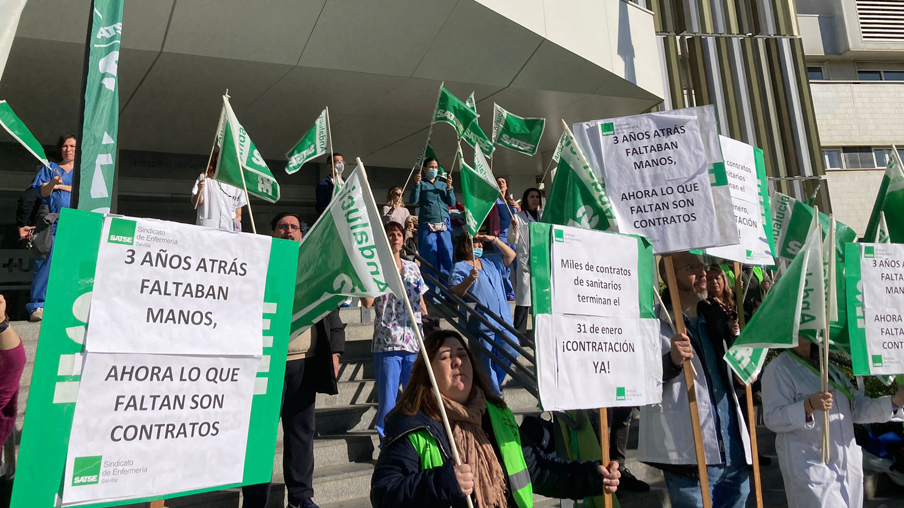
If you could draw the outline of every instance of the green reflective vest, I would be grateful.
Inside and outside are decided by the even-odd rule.
[[[519,429],[510,410],[488,402],[487,409],[491,421],[493,432],[500,450],[504,468],[508,476],[508,484],[518,508],[533,508],[533,492],[529,472],[523,455]],[[424,428],[408,434],[408,438],[420,457],[422,470],[438,467],[444,463],[440,448],[432,435]]]

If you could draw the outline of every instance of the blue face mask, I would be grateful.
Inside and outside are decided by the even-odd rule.
[[[483,249],[481,248],[474,248],[473,251],[474,258],[478,258],[482,257],[483,253]]]
[[[427,171],[427,179],[432,180],[436,178],[438,174],[438,169],[433,168],[429,168]]]

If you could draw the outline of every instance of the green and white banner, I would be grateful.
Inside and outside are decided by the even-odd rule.
[[[897,150],[893,149],[887,163],[886,170],[882,180],[864,237],[868,239],[876,238],[881,213],[885,211],[885,217],[888,222],[886,227],[892,241],[896,243],[904,243],[904,165]]]
[[[560,142],[561,148],[560,157],[541,220],[541,222],[604,231],[617,229],[612,205],[606,193],[605,183],[599,180],[594,174],[586,158],[570,132],[566,129]]]
[[[218,139],[219,155],[214,179],[244,190],[248,193],[272,203],[278,202],[280,195],[279,185],[248,134],[238,121],[231,107],[228,96],[223,95],[224,104],[218,128]]]
[[[94,318],[101,304],[92,300],[97,276],[111,267],[99,270],[104,215],[64,208],[59,219],[54,251],[68,263],[52,265],[38,352],[36,356],[12,496],[11,508],[31,508],[78,504],[97,508],[144,502],[269,482],[272,474],[294,286],[284,271],[297,262],[298,243],[271,238],[268,258],[260,261],[266,268],[261,310],[244,309],[245,320],[257,320],[262,357],[227,357],[218,354],[212,345],[204,356],[88,353],[84,341],[100,332]],[[190,272],[169,266],[170,257],[150,284],[169,282],[169,292],[174,290],[173,282]],[[128,336],[147,345],[146,334],[165,340],[158,330],[132,323]],[[159,237],[140,241],[163,245],[166,235],[136,231],[136,249],[139,234]],[[214,278],[223,256],[208,256],[206,263],[217,270],[206,274]],[[243,236],[224,234],[218,252]],[[134,289],[143,299],[168,298]],[[251,298],[229,291],[228,300]],[[188,308],[198,299],[181,294]],[[159,252],[172,250],[174,244],[155,250],[154,263]],[[219,333],[232,334],[226,327],[216,327]],[[201,234],[206,228],[185,225]],[[201,464],[205,467],[185,468],[186,464]],[[192,267],[201,261],[193,258]]]
[[[850,349],[854,375],[891,375],[904,374],[904,321],[902,317],[904,305],[904,245],[887,243],[865,244],[848,243],[846,247],[846,264],[848,319],[848,326],[850,333]]]
[[[477,121],[475,120],[465,132],[462,138],[465,142],[473,148],[479,148],[486,157],[492,157],[495,150],[495,146],[488,136],[484,132]],[[477,111],[474,91],[466,100],[466,104],[476,115]]]
[[[422,168],[427,158],[431,158],[437,161],[438,167],[438,176],[442,178],[446,178],[446,171],[437,156],[431,144],[429,138],[420,152],[417,160],[415,166],[419,170]]]
[[[555,164],[559,163],[564,147],[568,140],[573,138],[568,131],[564,131],[560,137],[555,150],[552,156],[552,160]]]
[[[18,117],[6,101],[0,101],[0,124],[5,130],[43,165],[49,168],[50,164],[42,146]]]
[[[90,31],[88,72],[86,78],[82,132],[79,142],[80,160],[78,190],[78,209],[103,213],[111,211],[113,178],[116,162],[119,114],[118,64],[122,34],[123,0],[95,0]]]
[[[297,336],[335,308],[348,297],[374,297],[390,292],[404,299],[405,293],[383,227],[381,216],[373,197],[364,166],[359,159],[357,168],[350,174],[341,190],[304,238],[300,246],[296,282],[295,302],[292,319],[292,337]]]
[[[327,153],[331,150],[330,143],[330,138],[328,108],[326,108],[319,116],[312,127],[301,139],[290,152],[286,154],[288,161],[286,168],[287,173],[292,174],[296,172],[307,162]]]
[[[744,358],[752,354],[744,348],[790,348],[798,346],[800,329],[817,329],[825,326],[825,295],[823,278],[822,243],[817,225],[814,219],[805,244],[783,275],[777,282],[767,297],[736,340],[725,357],[734,369],[742,362]],[[748,379],[752,375],[748,372],[735,370],[741,378]]]
[[[492,135],[493,143],[531,156],[535,155],[545,129],[546,118],[523,118],[511,113],[494,103],[494,115]]]
[[[495,205],[496,199],[501,195],[501,191],[498,187],[496,180],[484,156],[480,150],[475,150],[475,156],[474,167],[467,166],[459,146],[458,153],[459,161],[461,169],[462,201],[469,235],[475,236],[489,213]]]
[[[777,260],[789,262],[797,255],[806,241],[814,215],[814,208],[790,196],[775,192],[772,197],[772,212]],[[835,254],[837,260],[835,274],[838,319],[831,322],[830,329],[831,344],[845,352],[849,344],[845,300],[845,278],[844,273],[846,244],[857,240],[857,235],[855,231],[843,223],[836,221],[835,236]],[[824,238],[830,227],[830,217],[819,211],[818,218]],[[810,331],[805,335],[811,335]]]
[[[763,348],[737,347],[729,350],[724,357],[725,361],[727,362],[734,373],[741,379],[744,384],[749,385],[756,381],[765,364],[769,349]]]
[[[751,265],[768,266],[775,266],[772,218],[763,153],[760,149],[723,136],[719,136],[726,174],[740,242],[735,245],[706,249],[707,255]]]
[[[713,109],[708,106],[595,121],[573,126],[587,142],[591,154],[588,159],[596,162],[604,175],[621,231],[645,236],[650,239],[657,253],[663,253],[738,244],[739,239],[724,168]]]
[[[25,6],[27,0],[5,0],[3,3],[3,9],[4,15],[0,21],[0,79],[2,77],[15,36],[21,14]]]
[[[538,383],[543,410],[567,410],[659,404],[662,395],[661,382],[662,361],[658,319],[654,315],[654,261],[652,247],[641,237],[538,223],[530,224],[532,285]]]
[[[121,217],[106,217],[96,261],[104,268],[95,278],[91,322],[93,326],[88,333],[87,350],[91,352],[200,355],[211,354],[255,356],[261,354],[261,322],[248,317],[262,314],[271,238],[260,235],[237,235],[215,229],[158,220]],[[137,324],[144,333],[138,335],[133,332]]]
[[[450,124],[456,131],[459,138],[462,138],[473,122],[475,122],[479,115],[466,104],[450,92],[441,86],[437,102],[434,113],[433,124],[441,122]]]

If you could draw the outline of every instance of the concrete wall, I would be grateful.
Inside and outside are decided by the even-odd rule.
[[[888,146],[892,144],[904,145],[904,83],[896,82],[858,83],[813,82],[811,88],[822,146]]]
[[[884,169],[879,170],[843,170],[827,171],[826,176],[831,197],[832,210],[835,218],[853,228],[860,235],[864,234],[875,199],[884,173]]]

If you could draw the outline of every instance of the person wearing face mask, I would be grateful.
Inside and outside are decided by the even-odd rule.
[[[706,268],[699,256],[686,252],[671,254],[677,287],[668,286],[661,296],[666,308],[657,308],[661,323],[660,337],[662,348],[662,403],[641,407],[638,459],[662,470],[672,506],[676,508],[698,507],[703,505],[686,384],[682,368],[684,360],[690,360],[698,376],[693,380],[700,418],[712,506],[723,508],[744,508],[750,491],[749,472],[752,464],[748,432],[733,385],[734,377],[724,359],[725,347],[722,341],[709,336],[705,317],[698,313],[698,304],[708,298]],[[687,333],[674,334],[670,325],[676,319],[684,319]],[[670,291],[677,291],[683,308],[672,310]],[[664,261],[659,268],[661,278],[666,279]]]
[[[315,211],[319,217],[329,205],[334,194],[336,185],[341,186],[343,181],[342,177],[345,167],[343,155],[337,152],[332,154],[332,158],[328,163],[331,175],[319,181],[316,187],[316,196]]]
[[[69,208],[73,181],[73,173],[77,142],[76,135],[67,133],[60,136],[57,146],[60,156],[60,163],[50,162],[49,166],[41,166],[32,184],[32,188],[39,190],[43,205],[47,205],[49,214],[59,214],[63,208]],[[30,321],[36,322],[42,320],[44,305],[48,283],[53,250],[52,245],[45,258],[38,256],[35,260],[30,301],[26,306]],[[53,238],[55,238],[57,223],[50,225]]]
[[[440,272],[439,279],[444,282],[452,267],[452,251],[453,247],[450,230],[449,207],[455,206],[456,200],[452,184],[451,173],[444,179],[438,178],[439,164],[434,158],[426,158],[422,170],[415,175],[414,185],[411,192],[409,202],[419,206],[418,214],[419,220],[418,239],[419,255]]]
[[[531,507],[534,493],[555,498],[580,499],[617,491],[619,481],[618,464],[613,462],[604,467],[596,462],[566,461],[546,453],[520,431],[510,410],[501,399],[491,393],[484,377],[474,366],[473,355],[460,335],[454,331],[442,330],[430,334],[423,345],[430,360],[429,365],[420,354],[413,367],[411,380],[400,397],[397,407],[387,418],[386,438],[372,477],[370,501],[375,508],[393,508],[401,506],[442,508],[465,506],[469,496],[479,508]],[[436,397],[431,385],[427,368],[433,371],[450,425],[461,465],[454,465],[449,440],[443,426]]]
[[[507,300],[503,280],[503,268],[510,265],[515,259],[515,252],[504,242],[497,237],[488,235],[478,235],[472,240],[466,231],[460,237],[456,246],[456,262],[450,277],[450,291],[463,299],[468,293],[506,323],[512,326],[512,317],[511,308]],[[473,316],[467,323],[467,330],[478,336],[487,335],[493,342],[481,338],[482,344],[495,356],[502,361],[504,365],[497,364],[486,354],[480,354],[480,364],[490,385],[491,393],[501,396],[501,386],[507,374],[505,369],[509,367],[511,362],[499,350],[505,351],[513,357],[517,357],[519,353],[505,339]],[[517,339],[500,324],[496,323],[495,327],[511,342],[517,344]],[[484,254],[484,246],[493,245],[499,254]],[[476,310],[491,322],[495,321],[481,309]]]

